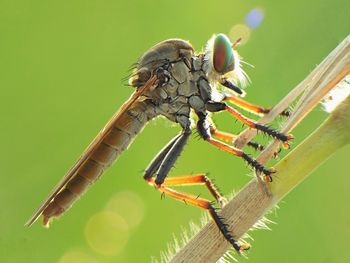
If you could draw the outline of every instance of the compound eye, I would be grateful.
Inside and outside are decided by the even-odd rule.
[[[234,69],[234,60],[233,55],[232,44],[226,35],[222,34],[218,34],[215,38],[214,42],[213,51],[213,64],[214,68],[218,73],[223,74],[224,74]]]

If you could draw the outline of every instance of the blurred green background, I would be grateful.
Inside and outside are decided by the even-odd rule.
[[[349,13],[350,4],[349,0],[319,1],[203,1],[82,1],[40,1],[0,0],[0,109],[1,115],[0,262],[150,262],[152,255],[159,259],[159,252],[165,250],[173,235],[180,235],[182,227],[188,227],[189,221],[199,222],[202,211],[167,198],[161,201],[159,193],[144,183],[141,172],[157,152],[178,132],[179,128],[160,118],[146,127],[129,149],[67,214],[54,222],[49,230],[43,228],[38,222],[28,229],[22,225],[65,173],[108,119],[129,96],[133,90],[122,81],[131,65],[152,45],[164,39],[176,37],[189,40],[199,52],[213,33],[231,33],[236,38],[242,34],[246,43],[238,48],[244,59],[256,67],[244,66],[253,82],[248,88],[247,100],[271,107],[307,75],[350,32]],[[248,260],[241,258],[240,262],[346,262],[350,257],[350,207],[346,200],[350,200],[348,163],[350,148],[346,146],[282,201],[279,209],[268,217],[278,223],[271,226],[273,231],[254,231],[251,235],[255,238]],[[209,172],[225,195],[241,188],[249,179],[250,171],[242,161],[212,147],[193,137],[170,176],[199,172]],[[326,115],[319,107],[294,131],[296,144],[318,125]],[[224,113],[214,117],[221,129],[237,132],[243,128]],[[264,19],[253,26],[248,22],[247,14],[255,9]],[[207,196],[206,189],[192,186],[188,191]],[[260,142],[266,142],[266,138],[260,136]]]

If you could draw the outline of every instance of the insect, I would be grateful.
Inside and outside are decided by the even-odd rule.
[[[139,60],[129,80],[129,84],[135,88],[135,92],[118,110],[56,187],[28,221],[26,225],[31,226],[41,214],[44,225],[48,225],[51,218],[60,216],[64,211],[68,210],[76,199],[92,184],[99,178],[102,174],[132,142],[134,138],[150,120],[160,116],[164,116],[171,121],[178,123],[183,130],[165,146],[150,163],[144,173],[144,178],[147,183],[157,188],[160,192],[176,199],[204,209],[208,211],[223,235],[237,251],[247,250],[247,246],[238,244],[210,201],[184,193],[173,190],[170,186],[183,185],[205,185],[218,203],[222,204],[224,199],[209,178],[204,174],[166,178],[171,168],[181,153],[193,130],[194,119],[190,117],[191,112],[198,117],[195,126],[201,138],[212,145],[231,154],[242,158],[254,169],[264,175],[265,179],[270,180],[274,169],[268,169],[243,151],[224,142],[233,142],[237,136],[217,130],[210,116],[211,112],[226,111],[250,128],[259,130],[281,141],[286,145],[292,136],[281,133],[247,118],[225,102],[226,101],[258,114],[268,113],[269,109],[251,104],[238,97],[244,93],[237,85],[245,82],[246,76],[240,65],[240,58],[235,48],[239,40],[232,44],[226,35],[220,34],[214,36],[208,41],[205,51],[196,53],[189,42],[179,39],[171,39],[158,43],[146,52]],[[218,85],[223,86],[227,93],[217,90]],[[259,144],[251,143],[251,147],[260,148]]]

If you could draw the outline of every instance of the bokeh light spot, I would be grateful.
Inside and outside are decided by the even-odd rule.
[[[264,13],[262,9],[258,8],[254,8],[256,9],[253,9],[246,15],[245,20],[246,24],[251,28],[254,29],[258,27],[261,23],[264,17]]]
[[[127,224],[131,227],[135,227],[140,224],[143,218],[144,214],[144,201],[136,193],[129,191],[124,191],[116,194],[110,199],[106,206],[107,211],[115,212],[119,214],[126,220]]]
[[[124,219],[118,214],[113,212],[108,211],[104,211],[96,214],[90,218],[85,227],[85,235],[87,242],[92,249],[100,254],[109,256],[111,255],[115,255],[121,252],[128,241],[129,229],[128,225]]]
[[[58,263],[98,263],[98,261],[96,259],[89,255],[83,252],[79,251],[68,251],[59,259]]]
[[[232,27],[229,33],[230,38],[233,43],[237,38],[242,38],[241,42],[239,43],[242,44],[242,45],[248,42],[249,39],[251,34],[251,30],[247,25],[241,24],[237,24]]]

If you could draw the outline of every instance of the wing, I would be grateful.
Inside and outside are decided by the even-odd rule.
[[[94,150],[102,141],[108,133],[112,128],[115,123],[118,122],[123,113],[124,113],[132,106],[134,102],[154,85],[156,84],[157,80],[157,76],[152,76],[143,86],[138,89],[133,94],[120,108],[112,117],[105,126],[94,139],[77,161],[73,166],[52,191],[47,198],[34,213],[30,219],[26,222],[25,226],[31,226],[55,197],[59,193],[75,174],[84,163],[89,157]]]

